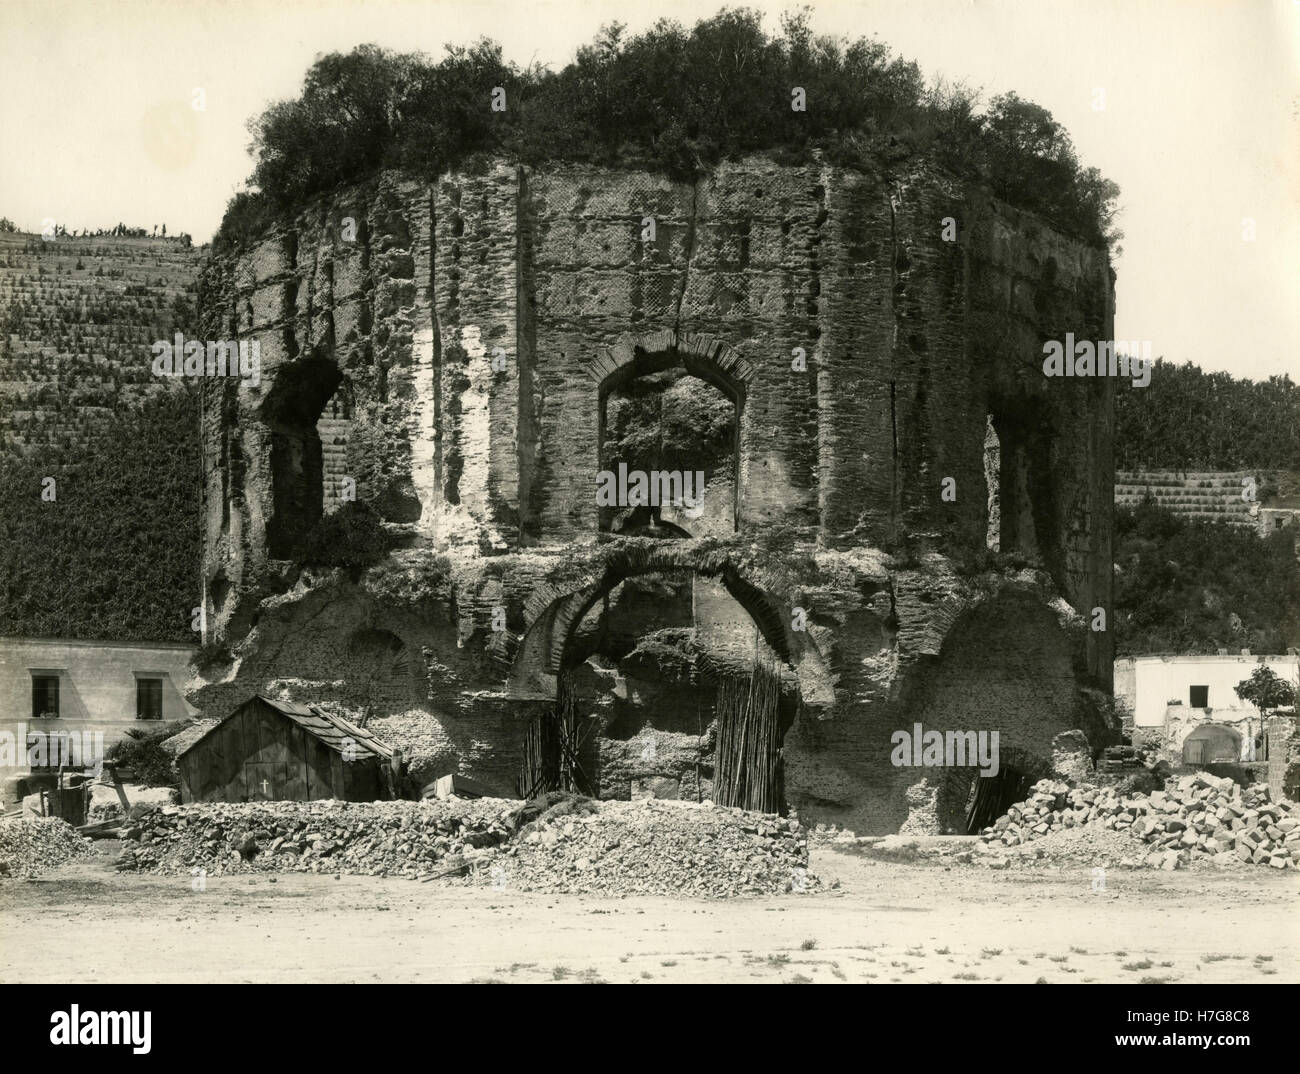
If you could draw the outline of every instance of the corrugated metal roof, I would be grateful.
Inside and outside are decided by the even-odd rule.
[[[256,695],[252,700],[257,700],[274,709],[310,733],[334,751],[346,755],[348,751],[348,740],[352,742],[352,752],[360,754],[367,752],[387,761],[392,757],[392,748],[369,731],[342,717],[325,712],[313,706]],[[178,757],[196,747],[223,723],[241,710],[249,702],[245,702],[219,723],[178,753]]]

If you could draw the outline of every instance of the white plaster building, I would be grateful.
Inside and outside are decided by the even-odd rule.
[[[1257,754],[1256,739],[1263,731],[1260,710],[1236,697],[1235,686],[1249,677],[1257,666],[1267,666],[1281,678],[1294,684],[1300,683],[1300,657],[1293,653],[1285,655],[1254,655],[1243,653],[1210,655],[1156,655],[1122,658],[1115,661],[1115,697],[1125,702],[1132,713],[1135,731],[1152,730],[1163,732],[1172,748],[1181,748],[1191,731],[1208,724],[1226,727],[1240,737],[1240,760],[1263,760]]]
[[[133,643],[0,637],[0,730],[25,739],[32,734],[58,735],[77,733],[101,734],[105,749],[124,736],[126,730],[147,721],[171,721],[187,718],[198,711],[182,696],[195,646],[169,643]],[[16,756],[14,768],[0,775],[17,775],[28,770],[22,756]]]

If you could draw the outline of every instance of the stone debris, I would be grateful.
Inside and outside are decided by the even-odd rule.
[[[820,885],[808,871],[808,835],[796,819],[675,800],[642,799],[632,802],[600,801],[598,811],[586,816],[557,816],[532,823],[496,862],[496,884],[523,890],[608,895],[660,895],[696,897],[723,897],[812,891]]]
[[[210,803],[164,807],[141,814],[123,829],[127,844],[118,861],[118,869],[181,875],[199,867],[211,876],[250,871],[335,873],[419,877],[451,859],[472,861],[477,851],[506,842],[519,803],[497,799],[349,803],[335,800],[307,802]]]
[[[578,800],[551,808],[530,821],[521,802],[489,798],[454,799],[411,802],[209,803],[165,807],[147,813],[128,824],[118,869],[180,875],[201,868],[209,876],[256,871],[338,873],[431,879],[464,875],[469,882],[516,890],[614,895],[643,894],[712,897],[814,890],[818,881],[807,872],[807,838],[796,820],[690,803],[647,800],[632,802]]]
[[[1014,806],[981,834],[988,850],[1012,849],[1043,839],[1079,850],[1069,855],[1078,861],[1081,851],[1096,856],[1086,837],[1061,841],[1060,833],[1076,830],[1120,833],[1137,842],[1142,864],[1172,870],[1206,859],[1217,865],[1257,864],[1280,870],[1300,867],[1300,805],[1289,801],[1270,803],[1267,785],[1259,784],[1244,790],[1231,779],[1202,772],[1169,781],[1164,789],[1146,794],[1123,795],[1114,788],[1043,780],[1032,786],[1029,798]]]
[[[47,817],[0,821],[0,877],[30,877],[39,875],[46,870],[88,854],[93,843],[80,835],[63,819]]]

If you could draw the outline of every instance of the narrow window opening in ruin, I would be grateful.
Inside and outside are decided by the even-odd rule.
[[[349,498],[355,498],[355,489],[350,487],[345,480],[351,476],[348,471],[347,448],[353,420],[353,396],[351,384],[345,379],[325,405],[315,427],[322,448],[323,513],[331,513]]]
[[[223,573],[219,572],[211,581],[208,588],[210,607],[208,611],[208,625],[211,630],[216,624],[216,619],[226,611],[226,606],[230,591],[230,583]]]
[[[983,466],[987,492],[987,510],[986,545],[989,550],[996,552],[1000,550],[1001,534],[1000,476],[1001,464],[1001,444],[993,422],[993,418],[990,413],[986,418],[986,427],[983,448]]]
[[[616,505],[599,505],[600,531],[625,536],[676,538],[733,533],[736,528],[737,443],[739,403],[720,388],[677,366],[630,378],[608,391],[601,399],[600,470],[611,476],[618,499]],[[643,474],[654,498],[648,505],[636,501],[636,474]]]
[[[998,506],[997,526],[999,551],[1037,557],[1040,551],[1036,513],[1046,506],[1036,502],[1035,493],[1043,490],[1033,484],[1035,452],[1041,452],[1041,442],[1034,429],[1019,419],[1028,404],[1021,404],[1016,417],[1007,417],[1013,412],[1004,408],[991,416],[985,439],[986,479],[989,472],[989,430],[997,442],[996,482]]]
[[[318,425],[326,406],[343,379],[335,364],[327,358],[314,357],[282,367],[262,407],[262,415],[270,437],[271,511],[266,524],[267,550],[273,559],[293,559],[302,541],[324,514],[324,456]]]

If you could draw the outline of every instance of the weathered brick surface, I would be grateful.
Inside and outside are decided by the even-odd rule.
[[[533,172],[502,162],[428,183],[389,174],[314,203],[250,254],[211,263],[203,281],[203,317],[263,340],[264,384],[208,387],[204,433],[208,470],[204,575],[223,602],[213,620],[234,644],[238,663],[198,691],[206,708],[266,685],[373,717],[431,775],[457,769],[511,790],[527,718],[550,702],[572,633],[622,578],[653,572],[709,579],[702,611],[736,605],[797,675],[803,708],[786,738],[786,798],[803,812],[890,832],[944,797],[911,790],[924,775],[890,766],[889,733],[900,727],[1000,728],[1013,755],[1050,765],[1052,737],[1074,726],[1106,738],[1080,686],[1109,684],[1109,639],[1079,625],[1110,597],[1111,385],[1043,378],[1042,342],[1063,335],[1109,338],[1112,282],[1104,251],[1084,246],[952,179],[923,169],[899,183],[827,165],[785,166],[760,158],[724,164],[696,184],[575,164]],[[682,541],[598,537],[595,491],[603,392],[628,376],[674,364],[718,386],[737,403],[738,531]],[[309,425],[346,442],[320,454],[327,477],[349,474],[407,547],[362,576],[311,575],[269,553],[266,534],[285,486],[270,449],[284,395],[312,402]],[[666,743],[680,771],[645,770],[631,741],[601,746],[620,793],[697,792],[690,744]],[[983,447],[990,414],[1001,440],[1001,549],[1042,568],[1016,573],[985,552],[989,510]],[[346,435],[315,411],[313,377],[325,369],[352,401]],[[358,223],[355,243],[339,238],[344,216]],[[958,241],[942,241],[943,218],[957,220]],[[944,477],[955,480],[956,500],[940,498]],[[507,631],[493,630],[494,610],[505,609]]]

